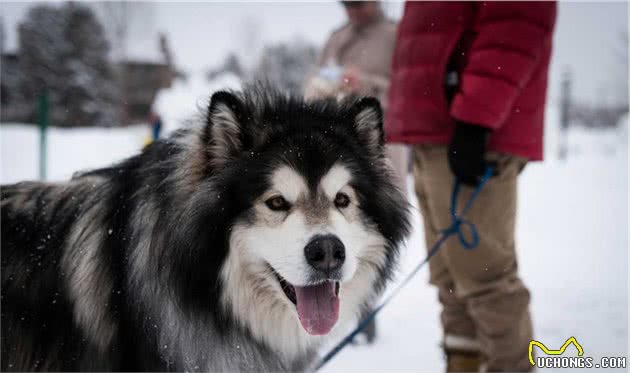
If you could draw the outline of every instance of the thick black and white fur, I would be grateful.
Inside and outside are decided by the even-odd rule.
[[[393,270],[399,246],[409,232],[406,201],[392,183],[392,174],[383,153],[382,115],[378,101],[373,98],[307,101],[256,87],[239,92],[218,92],[213,95],[206,114],[198,125],[176,132],[169,138],[153,143],[137,155],[112,166],[75,175],[70,181],[59,183],[24,182],[1,187],[2,333],[1,370],[90,371],[285,371],[308,370],[316,356],[316,349],[327,338],[339,338],[383,289]],[[314,336],[306,332],[298,319],[296,307],[282,287],[280,278],[294,285],[336,280],[340,302],[339,320],[328,335]],[[337,236],[345,247],[345,263],[328,280],[317,277],[304,259],[304,247],[315,235]],[[280,196],[288,207],[280,211],[269,209],[269,199]],[[349,205],[335,206],[339,192],[349,199]]]

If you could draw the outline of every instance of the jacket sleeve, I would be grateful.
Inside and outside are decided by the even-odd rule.
[[[496,129],[502,125],[512,110],[514,102],[523,88],[527,83],[551,44],[556,15],[556,2],[513,2],[489,1],[477,4],[480,8],[476,22],[478,32],[468,51],[467,63],[461,72],[459,89],[452,102],[450,109],[451,116],[457,120]]]

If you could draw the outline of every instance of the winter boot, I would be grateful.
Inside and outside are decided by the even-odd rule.
[[[446,372],[450,373],[453,372],[481,372],[481,357],[478,352],[447,350],[446,353],[447,363]]]
[[[470,337],[450,335],[446,335],[444,339],[443,346],[446,357],[446,372],[480,372],[485,370],[482,363],[482,357],[479,348],[478,341]]]

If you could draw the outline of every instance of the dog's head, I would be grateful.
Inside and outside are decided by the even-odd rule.
[[[399,245],[408,232],[407,202],[394,185],[392,174],[383,153],[384,145],[382,114],[378,100],[371,98],[351,99],[341,102],[333,100],[307,101],[258,90],[241,93],[219,92],[212,96],[203,137],[214,181],[223,186],[220,197],[229,201],[235,218],[229,223],[228,254],[221,271],[223,304],[245,324],[270,324],[270,320],[287,319],[311,335],[328,334],[339,318],[355,318],[370,297],[378,293],[391,272]],[[285,320],[272,325],[283,329]]]

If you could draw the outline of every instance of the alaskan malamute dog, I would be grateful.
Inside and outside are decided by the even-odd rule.
[[[309,369],[324,338],[340,336],[341,323],[353,323],[384,287],[397,256],[397,249],[409,231],[406,200],[394,185],[383,151],[382,115],[378,101],[372,98],[310,101],[270,92],[259,87],[239,92],[215,92],[200,127],[185,129],[164,140],[153,143],[140,154],[111,167],[82,173],[65,183],[26,182],[2,187],[1,207],[2,305],[2,370],[199,371],[289,371]]]

